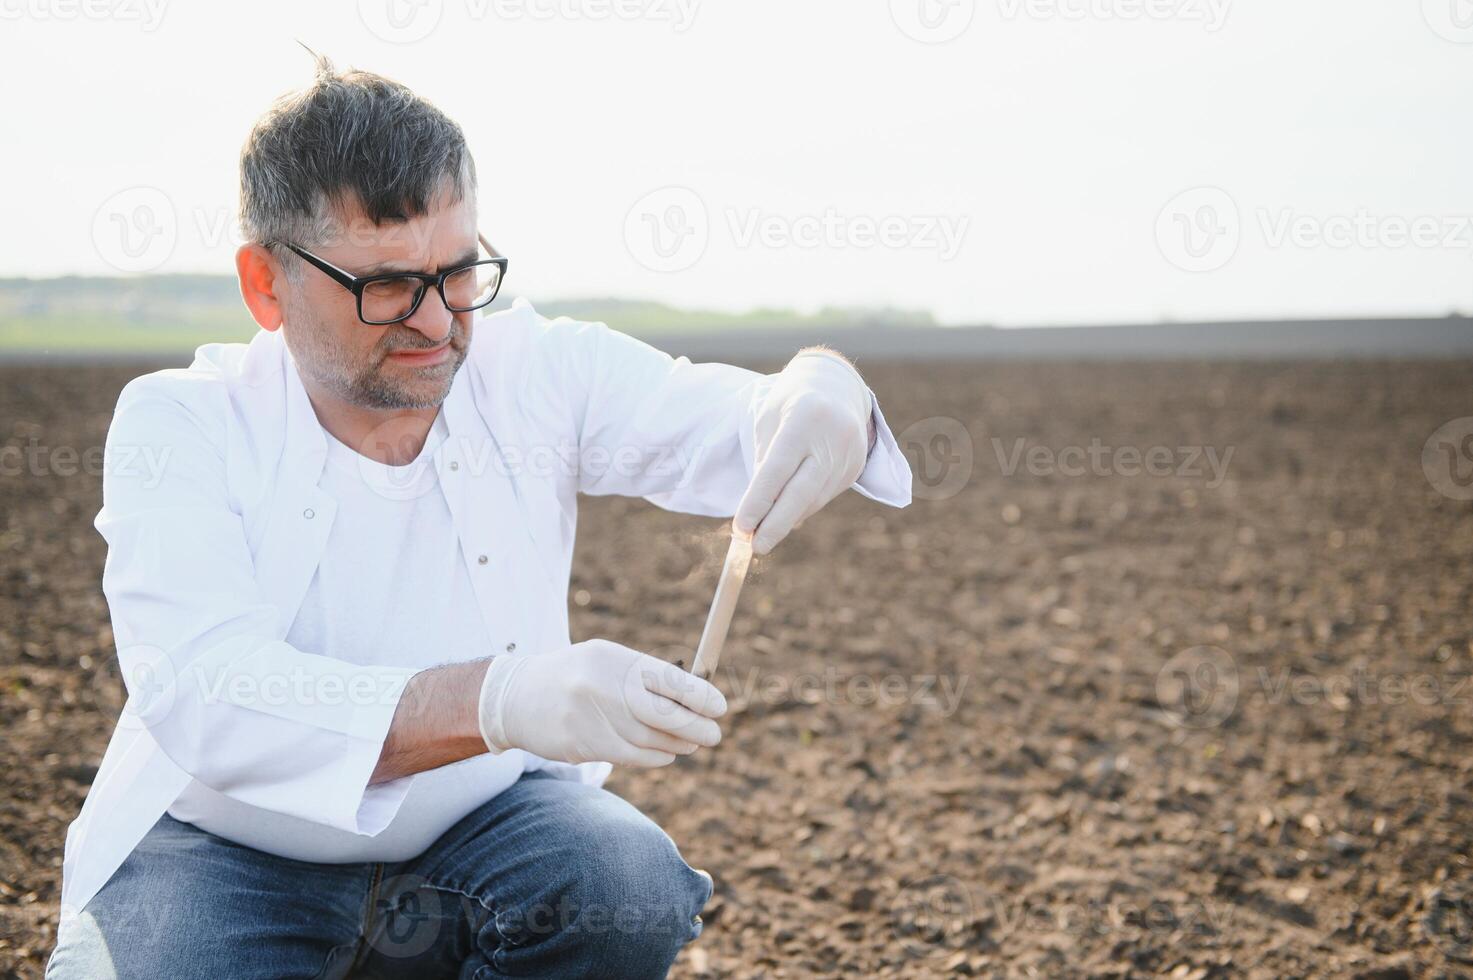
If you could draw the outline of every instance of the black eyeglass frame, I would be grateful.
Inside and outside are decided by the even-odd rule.
[[[478,233],[478,241],[491,257],[460,265],[438,274],[407,272],[394,272],[362,277],[355,276],[292,242],[275,240],[265,243],[267,247],[279,244],[289,249],[355,295],[358,318],[366,325],[381,326],[401,322],[414,315],[433,284],[447,309],[452,312],[462,313],[484,308],[495,300],[505,279],[509,260],[493,248],[483,234]],[[363,313],[363,295],[365,288],[375,282],[400,279],[415,279],[420,281],[420,287],[408,311],[393,319],[380,321],[367,319]],[[495,265],[499,268],[497,286],[489,298],[473,307],[459,308],[451,305],[444,292],[444,284],[448,277],[479,265]]]

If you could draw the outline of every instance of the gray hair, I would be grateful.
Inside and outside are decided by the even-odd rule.
[[[426,214],[436,194],[448,185],[455,202],[476,191],[475,169],[460,126],[405,85],[362,70],[337,71],[327,58],[314,55],[317,75],[310,88],[281,97],[255,124],[241,152],[241,226],[246,240],[261,243],[288,240],[306,247],[325,242],[337,232],[339,214],[355,201],[376,225],[405,220]]]

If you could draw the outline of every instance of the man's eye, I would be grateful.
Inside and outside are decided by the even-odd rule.
[[[388,297],[408,294],[412,294],[418,287],[418,280],[403,278],[398,279],[378,280],[365,284],[364,293],[375,297]]]

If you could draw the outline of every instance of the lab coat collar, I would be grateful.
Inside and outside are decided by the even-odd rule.
[[[324,554],[338,506],[337,501],[319,486],[327,456],[327,439],[291,354],[277,333],[263,333],[252,342],[248,356],[266,362],[273,353],[284,384],[284,435],[280,463],[275,472],[276,491],[267,522],[253,536],[258,566],[280,570],[261,582],[263,590],[279,613],[277,624],[278,639],[286,636]],[[466,364],[453,379],[451,390],[441,407],[449,437],[434,457],[450,509],[459,522],[469,517],[475,510],[466,506],[467,490],[462,479],[448,479],[444,468],[468,451],[484,453],[488,447],[475,438],[477,414]],[[248,376],[255,365],[246,366]],[[482,540],[491,536],[483,530]]]
[[[286,439],[284,447],[284,461],[295,470],[301,479],[309,481],[315,486],[321,477],[327,454],[327,439],[301,378],[298,366],[284,342],[280,344],[286,383]]]
[[[327,438],[306,390],[296,363],[285,343],[277,339],[274,344],[279,350],[279,366],[285,377],[286,401],[286,438],[283,450],[283,463],[292,469],[296,477],[315,485],[320,481],[327,454]],[[471,398],[468,362],[457,371],[450,390],[440,408],[451,440],[462,442],[475,437],[477,413]],[[263,331],[264,337],[279,337],[279,333],[269,334]]]
[[[262,577],[261,588],[278,613],[275,638],[284,639],[310,585],[325,549],[338,504],[319,484],[326,461],[327,441],[293,359],[278,332],[264,333],[251,342],[248,358],[258,353],[265,362],[272,353],[284,384],[282,455],[275,470],[275,494],[266,520],[252,536],[257,567],[276,569],[277,574]],[[246,365],[248,377],[255,365]]]

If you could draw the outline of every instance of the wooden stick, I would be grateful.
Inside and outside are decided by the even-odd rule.
[[[714,675],[726,639],[737,602],[752,556],[752,543],[750,539],[733,534],[708,616],[691,669],[695,676],[708,680]]]

